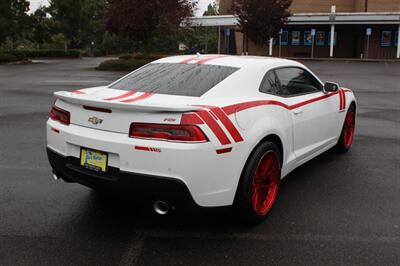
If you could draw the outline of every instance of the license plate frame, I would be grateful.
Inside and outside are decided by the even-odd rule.
[[[80,166],[88,170],[95,172],[104,174],[108,172],[108,164],[109,154],[106,152],[101,151],[84,147],[81,147],[80,152]]]

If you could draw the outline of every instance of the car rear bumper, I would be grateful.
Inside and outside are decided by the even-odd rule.
[[[245,161],[243,149],[243,145],[233,146],[230,153],[218,154],[214,145],[210,142],[194,144],[190,144],[128,138],[127,134],[93,129],[71,124],[67,126],[49,119],[47,123],[47,147],[53,152],[49,158],[57,173],[72,181],[88,186],[102,186],[123,188],[128,187],[136,193],[150,195],[157,195],[159,200],[163,200],[164,193],[175,195],[176,190],[183,191],[178,194],[189,194],[189,199],[199,206],[204,207],[218,207],[232,205],[243,165]],[[104,152],[108,154],[108,175],[101,175],[89,172],[79,166],[80,151],[82,147]],[[136,147],[149,147],[148,150]],[[53,156],[54,153],[60,156]]]
[[[181,180],[173,178],[134,173],[125,172],[113,167],[108,167],[108,173],[104,174],[94,172],[86,169],[79,164],[79,159],[72,157],[65,157],[47,147],[47,155],[54,172],[57,176],[67,182],[79,183],[86,186],[96,189],[113,190],[128,193],[133,196],[152,201],[161,200],[169,202],[172,205],[191,209],[196,208],[200,208],[193,199],[186,185]]]

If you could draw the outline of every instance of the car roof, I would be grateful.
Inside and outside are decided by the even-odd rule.
[[[255,56],[247,56],[212,54],[198,54],[196,55],[190,55],[174,56],[163,58],[153,62],[154,63],[177,63],[194,64],[217,65],[222,66],[242,68],[247,67],[264,67],[278,65],[302,65],[295,61],[284,59],[271,57]]]

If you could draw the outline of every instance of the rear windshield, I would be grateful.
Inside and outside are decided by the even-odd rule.
[[[166,63],[154,63],[144,66],[111,86],[111,88],[121,90],[136,90],[142,92],[150,92],[160,94],[162,94],[199,97],[208,91],[233,73],[239,68],[211,65],[188,64]]]

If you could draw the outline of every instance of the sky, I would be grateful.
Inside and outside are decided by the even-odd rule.
[[[196,16],[201,16],[203,13],[207,8],[208,4],[213,2],[213,0],[199,0],[198,3],[198,9],[195,13]],[[45,5],[49,2],[46,0],[29,0],[31,9],[30,12],[32,12],[42,5]]]

